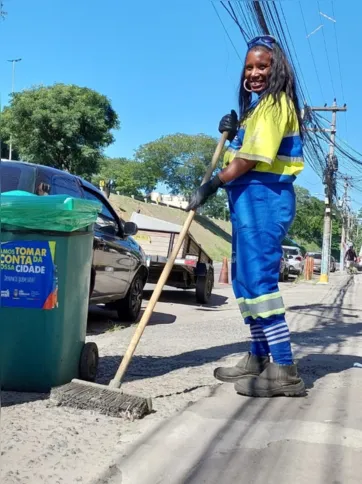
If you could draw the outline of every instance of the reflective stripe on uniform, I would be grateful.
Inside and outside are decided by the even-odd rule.
[[[244,318],[249,317],[255,319],[259,317],[264,318],[274,315],[279,315],[285,313],[285,309],[282,297],[279,291],[278,292],[257,297],[253,299],[239,298],[237,300],[241,313]]]

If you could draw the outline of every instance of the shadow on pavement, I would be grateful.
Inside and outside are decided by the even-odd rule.
[[[87,331],[88,336],[101,334],[106,332],[110,332],[125,328],[138,323],[126,322],[120,322],[116,311],[114,311],[100,307],[92,306],[88,314]],[[171,314],[159,312],[155,311],[152,315],[148,325],[171,324],[176,321],[176,316]],[[142,309],[140,316],[141,317],[144,311]]]
[[[249,342],[242,342],[195,350],[177,355],[164,357],[154,356],[134,356],[125,378],[127,382],[149,378],[158,377],[182,368],[187,368],[198,367],[211,362],[217,361],[227,356],[248,351],[249,347]],[[108,383],[113,377],[120,363],[122,357],[116,356],[106,356],[100,358],[99,363],[98,377],[97,380],[100,383]]]
[[[313,388],[315,382],[328,374],[339,373],[349,369],[353,368],[354,363],[362,364],[362,358],[356,356],[348,355],[314,354],[310,354],[303,357],[298,360],[298,369],[306,385],[307,389]],[[362,371],[361,369],[356,368],[356,371]],[[362,372],[361,373],[361,379],[362,377]]]
[[[197,484],[204,481],[213,484],[221,482],[240,482],[242,467],[243,452],[247,453],[242,444],[258,422],[265,420],[277,422],[283,420],[304,421],[306,413],[305,406],[311,405],[307,399],[257,399],[240,397],[240,403],[215,433],[209,438],[205,438],[202,452],[198,452],[190,463],[189,470],[177,481],[186,484]],[[316,381],[331,373],[339,373],[351,368],[355,362],[361,362],[362,358],[351,355],[338,354],[340,348],[333,347],[334,354],[324,354],[323,352],[332,345],[340,344],[348,338],[362,334],[362,323],[347,324],[342,321],[343,311],[350,311],[344,300],[350,282],[340,290],[333,304],[322,307],[315,305],[289,308],[293,311],[301,310],[307,314],[316,310],[318,315],[327,317],[328,322],[324,319],[312,329],[292,335],[292,339],[302,346],[313,346],[314,342],[318,344],[319,353],[302,356],[298,362],[301,373],[305,379],[308,388],[312,388]],[[135,361],[129,375],[132,379],[145,377],[143,371],[148,372],[148,377],[162,374],[184,366],[195,367],[231,354],[248,349],[248,343],[233,344],[195,351],[167,358],[147,357],[148,369],[141,366],[141,359]],[[336,468],[327,464],[332,461],[340,463],[340,468],[347,458],[344,446],[332,445],[327,448],[326,460],[321,460],[318,472],[320,476],[318,482],[346,482],[341,471],[341,475],[335,475]],[[274,478],[278,473],[278,466],[260,466],[258,450],[251,455],[250,467],[254,465],[258,482],[277,482]],[[341,388],[336,393],[336,412],[347,414],[351,403],[345,388]],[[138,451],[140,444],[145,445],[162,427],[158,427],[153,434],[138,441],[128,453],[129,457]],[[244,420],[244,429],[235,435],[234,423],[238,420]],[[172,419],[162,423],[164,435],[167,435],[167,428],[174,431]],[[173,469],[166,463],[162,469],[163,475],[172,475]],[[219,447],[222,440],[231,447],[221,452]],[[344,426],[340,425],[334,432],[339,432],[342,443]],[[230,480],[232,467],[235,472],[234,478]],[[122,470],[122,457],[118,465]],[[192,429],[190,429],[190,439],[192,439]]]
[[[1,406],[3,408],[26,403],[29,403],[41,400],[45,400],[49,398],[49,393],[34,393],[36,392],[31,393],[7,391],[1,391]]]
[[[159,302],[169,303],[174,304],[179,304],[191,306],[211,308],[215,308],[226,304],[228,297],[217,294],[212,294],[208,303],[203,305],[202,305],[196,301],[195,290],[164,290],[161,295]],[[144,300],[148,300],[151,298],[153,291],[151,290],[144,290]]]
[[[352,337],[362,335],[362,322],[347,323],[343,321],[343,311],[349,310],[343,302],[346,293],[351,284],[350,280],[346,285],[342,287],[331,305],[325,307],[317,305],[302,306],[303,312],[297,311],[301,315],[306,314],[311,315],[315,310],[322,321],[307,331],[291,333],[292,342],[301,347],[316,347],[316,354],[300,357],[300,372],[304,374],[303,368],[312,368],[320,366],[307,377],[307,384],[312,387],[315,381],[329,373],[340,372],[352,367],[354,362],[361,362],[361,358],[338,354],[344,343]],[[205,348],[170,356],[134,356],[125,381],[131,381],[161,376],[178,369],[197,367],[216,361],[233,354],[249,351],[249,342],[243,342]],[[113,377],[121,358],[112,356],[100,357],[99,379],[103,382],[107,382]],[[333,355],[319,354],[317,352],[324,351],[332,345],[336,348]],[[293,306],[288,311],[294,311]]]

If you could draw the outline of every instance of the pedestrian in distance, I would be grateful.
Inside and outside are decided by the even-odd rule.
[[[272,36],[259,36],[249,42],[239,90],[239,120],[235,110],[221,118],[218,131],[228,133],[229,146],[225,154],[223,169],[194,193],[186,210],[193,210],[200,206],[221,187],[227,190],[232,226],[232,277],[233,289],[245,323],[249,325],[251,334],[251,351],[242,358],[234,368],[216,368],[214,375],[217,379],[226,382],[235,382],[235,389],[240,394],[257,397],[288,396],[300,396],[305,394],[304,382],[299,376],[292,354],[289,329],[285,317],[285,308],[278,286],[279,272],[282,255],[282,243],[295,216],[296,202],[293,183],[304,167],[300,111],[293,71],[279,43]]]
[[[348,250],[346,252],[344,259],[346,266],[347,269],[350,270],[353,268],[357,259],[357,255],[354,249],[353,244],[349,244]]]

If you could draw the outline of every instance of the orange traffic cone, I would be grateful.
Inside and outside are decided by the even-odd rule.
[[[219,283],[222,284],[229,284],[228,265],[228,261],[227,257],[224,257],[221,271],[219,278]]]

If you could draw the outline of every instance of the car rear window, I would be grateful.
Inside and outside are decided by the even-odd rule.
[[[319,253],[309,253],[311,254],[307,254],[311,257],[318,260],[321,260],[321,254]]]
[[[82,198],[82,192],[80,188],[79,184],[76,179],[72,176],[68,175],[56,175],[52,177],[51,190],[51,194],[62,195],[69,195],[76,198]]]
[[[34,190],[35,174],[35,170],[31,166],[23,164],[23,166],[7,164],[7,162],[0,162],[0,189],[1,193],[17,190],[27,191],[33,194]]]
[[[297,249],[284,249],[286,254],[289,255],[295,255],[295,256],[299,255],[299,253]]]

